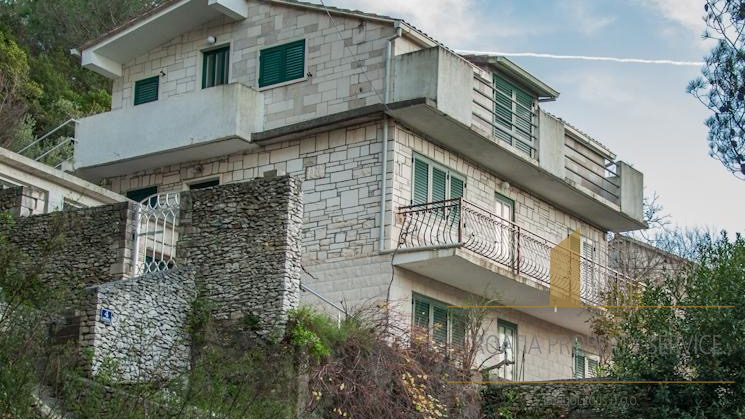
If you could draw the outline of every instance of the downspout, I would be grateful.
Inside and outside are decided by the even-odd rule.
[[[383,123],[382,154],[382,168],[381,191],[380,214],[379,247],[380,252],[385,251],[385,222],[386,210],[387,178],[388,141],[389,137],[388,116],[384,112]],[[395,35],[389,38],[386,46],[385,59],[384,90],[384,107],[387,111],[387,105],[390,99],[390,78],[392,54],[392,44],[394,40],[400,37],[402,33],[402,29],[398,20],[395,24]]]

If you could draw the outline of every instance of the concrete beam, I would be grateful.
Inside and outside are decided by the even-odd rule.
[[[81,62],[83,67],[98,73],[110,79],[121,77],[122,73],[122,64],[118,62],[102,56],[90,50],[84,50],[82,53],[82,58]]]
[[[235,20],[242,20],[248,18],[248,4],[246,0],[209,0],[208,5],[229,17]]]

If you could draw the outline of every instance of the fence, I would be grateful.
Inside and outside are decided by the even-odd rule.
[[[556,247],[555,243],[463,199],[459,198],[404,207],[399,210],[403,218],[399,247],[404,248],[426,248],[452,246],[464,248],[512,270],[515,274],[526,276],[547,286],[551,286],[551,251],[556,248],[558,253],[555,257],[580,268],[580,297],[585,304],[596,305],[609,302],[606,298],[612,294],[615,302],[625,301],[634,289],[636,281],[594,260],[589,259],[576,252],[568,252]]]

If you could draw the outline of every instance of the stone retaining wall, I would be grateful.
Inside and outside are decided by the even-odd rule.
[[[190,336],[188,332],[188,322],[192,304],[197,296],[193,269],[186,267],[103,284],[89,289],[89,305],[81,319],[81,347],[93,348],[92,361],[89,366],[93,374],[104,374],[118,381],[131,382],[171,378],[188,369],[190,361]],[[112,313],[111,324],[102,323],[101,314],[102,308]]]
[[[511,384],[507,382],[485,386],[482,392],[482,413],[484,418],[493,419],[505,417],[534,418],[597,419],[603,418],[632,417],[638,416],[626,416],[632,412],[641,412],[649,403],[649,396],[645,390],[650,388],[627,384],[608,383],[606,378],[593,379]],[[504,416],[509,413],[513,416]]]
[[[262,179],[181,193],[181,233],[177,247],[177,260],[195,267],[195,279],[213,305],[217,319],[234,319],[251,315],[256,321],[256,331],[262,336],[284,324],[289,309],[297,307],[300,293],[302,208],[301,182],[295,178],[285,176],[269,179]]]
[[[97,207],[85,208],[17,218],[11,225],[0,225],[0,233],[6,236],[11,244],[21,250],[27,263],[39,266],[41,279],[48,283],[63,282],[66,290],[74,293],[82,290],[87,286],[103,283],[128,277],[132,268],[133,230],[135,211],[135,204],[130,201]]]

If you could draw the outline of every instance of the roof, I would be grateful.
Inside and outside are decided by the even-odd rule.
[[[499,55],[484,53],[478,53],[470,51],[459,51],[458,54],[475,63],[482,64],[487,64],[502,70],[514,77],[526,87],[541,98],[555,99],[558,98],[560,93],[506,57]]]
[[[347,15],[351,15],[362,18],[380,21],[397,22],[403,22],[428,38],[434,40],[426,34],[407,23],[402,19],[389,16],[365,12],[359,10],[342,8],[295,0],[256,0],[266,3],[284,4],[290,6],[315,9],[334,14]],[[162,4],[130,19],[96,38],[87,41],[78,48],[81,51],[103,41],[152,16],[184,0],[167,0]]]

